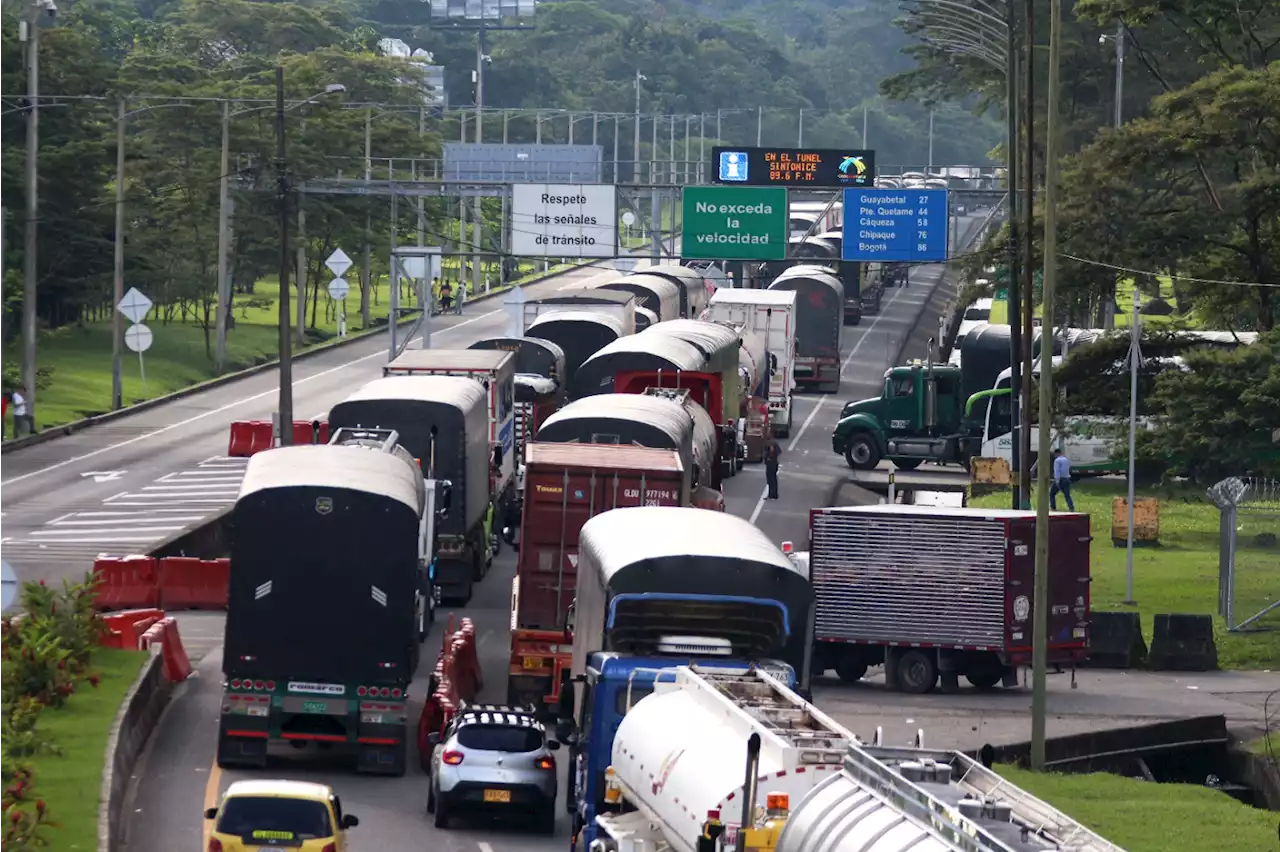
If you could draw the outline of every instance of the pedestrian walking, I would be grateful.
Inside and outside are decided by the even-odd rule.
[[[443,313],[450,312],[453,301],[453,291],[452,287],[448,281],[442,281],[440,288],[440,311]]]
[[[455,313],[461,316],[464,301],[466,297],[467,290],[467,286],[465,281],[460,280],[457,289],[456,294]]]
[[[768,490],[766,499],[779,499],[778,486],[778,472],[780,456],[782,451],[777,441],[771,438],[765,449],[765,471]]]
[[[1050,489],[1050,502],[1052,510],[1057,511],[1056,497],[1059,492],[1063,494],[1068,510],[1074,512],[1075,510],[1071,492],[1071,461],[1059,450],[1055,449],[1052,454],[1052,481]]]
[[[14,432],[15,438],[34,433],[34,424],[33,419],[28,412],[28,405],[24,395],[19,390],[14,390],[11,397],[14,414]]]

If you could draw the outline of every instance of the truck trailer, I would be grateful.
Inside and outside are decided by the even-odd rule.
[[[571,397],[576,400],[595,395],[616,393],[615,379],[619,373],[642,371],[660,371],[673,374],[688,371],[702,371],[706,365],[705,355],[690,342],[658,334],[659,324],[638,334],[617,340],[607,345],[583,362],[575,374]]]
[[[526,329],[526,336],[549,340],[560,347],[565,355],[566,387],[572,388],[579,367],[588,359],[609,344],[634,333],[634,309],[631,313],[631,326],[625,326],[615,317],[601,312],[574,308],[547,312],[538,316]]]
[[[525,450],[526,492],[523,509],[522,536],[511,598],[511,652],[508,679],[508,703],[554,709],[560,685],[560,672],[571,668],[572,644],[565,640],[567,621],[576,586],[580,528],[591,518],[611,509],[647,505],[690,506],[692,489],[690,474],[675,450],[621,445],[578,445],[534,442]]]
[[[834,669],[842,681],[857,682],[871,665],[884,665],[888,688],[916,694],[931,691],[940,680],[944,692],[956,691],[960,675],[980,689],[1017,686],[1017,668],[1031,663],[1036,513],[1031,511],[886,505],[813,509],[811,513],[810,546],[807,558],[815,602],[814,672]],[[1050,513],[1049,662],[1072,665],[1085,657],[1088,645],[1090,604],[1090,517],[1082,513]]]
[[[487,523],[490,511],[490,479],[491,463],[486,390],[474,379],[451,376],[404,376],[378,379],[368,383],[331,409],[328,420],[331,428],[380,428],[397,430],[401,445],[429,471],[433,462],[436,475],[452,483],[453,509],[440,523],[437,550],[437,584],[443,599],[465,603],[470,599],[474,583],[482,579],[487,570],[489,545]]]
[[[515,391],[516,357],[511,351],[472,349],[462,350],[434,349],[408,349],[382,368],[384,376],[421,376],[428,375],[465,377],[478,381],[487,395],[488,433],[493,463],[490,475],[490,500],[498,517],[505,516],[508,505],[515,500],[516,434],[516,410]]]
[[[567,310],[599,313],[612,317],[618,324],[624,334],[632,334],[637,330],[635,322],[635,308],[639,302],[633,293],[582,286],[561,290],[545,295],[527,297],[522,309],[523,322],[522,327],[525,335],[529,334],[528,329],[538,317],[550,312]]]
[[[706,279],[699,270],[677,264],[662,264],[647,267],[643,270],[643,274],[664,277],[680,288],[680,306],[679,317],[693,319],[697,318],[706,306],[711,292]]]
[[[656,314],[661,322],[678,318],[680,315],[682,287],[665,277],[641,272],[631,274],[597,286],[601,290],[630,293],[636,297],[638,306],[644,307]]]
[[[717,290],[702,318],[716,322],[727,323],[759,336],[763,340],[768,369],[769,392],[768,401],[769,417],[773,435],[784,438],[789,435],[792,422],[792,397],[795,390],[796,316],[797,293],[790,290],[765,290],[729,288]]]
[[[808,271],[802,266],[799,270],[786,270],[769,285],[769,290],[792,290],[796,292],[796,341],[795,376],[798,384],[811,386],[820,392],[839,392],[841,357],[841,338],[844,310],[844,288],[838,278],[828,272]]]
[[[338,429],[331,444],[277,448],[256,454],[249,461],[233,513],[234,526],[223,661],[223,709],[219,723],[217,762],[221,767],[264,767],[272,744],[336,746],[354,752],[359,772],[403,775],[408,738],[406,700],[428,629],[433,593],[430,579],[436,522],[449,505],[449,484],[425,481],[417,460],[401,447],[394,431]]]

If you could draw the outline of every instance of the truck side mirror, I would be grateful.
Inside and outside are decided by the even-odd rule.
[[[504,456],[502,446],[494,447],[493,454],[493,466],[499,469],[502,465]]]
[[[573,711],[574,689],[571,671],[561,671],[560,688],[557,700],[557,732],[556,739],[566,741],[573,728]]]
[[[433,732],[428,734],[426,739],[428,746],[433,748],[441,743],[441,736],[438,732]]]
[[[214,819],[217,815],[218,808],[212,807],[208,808],[204,811],[204,818],[208,820]]]
[[[447,516],[451,507],[453,489],[451,481],[443,480],[438,483],[438,495],[439,499],[438,504],[437,511],[441,518]]]

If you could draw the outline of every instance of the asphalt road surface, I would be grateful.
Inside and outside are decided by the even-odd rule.
[[[6,453],[3,458],[3,534],[0,551],[22,580],[80,579],[99,553],[144,553],[166,539],[233,504],[247,459],[226,458],[231,420],[269,420],[277,408],[278,372],[269,371],[33,446]],[[325,417],[330,407],[366,382],[380,376],[389,343],[386,332],[300,361],[293,364],[294,410],[296,419]],[[430,321],[433,348],[464,348],[477,340],[507,334],[508,319],[499,297],[469,300],[462,316],[435,317]],[[594,266],[567,271],[524,288],[530,296],[615,278],[623,273]]]

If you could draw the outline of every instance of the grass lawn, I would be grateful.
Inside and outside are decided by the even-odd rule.
[[[111,329],[109,321],[62,328],[42,334],[38,349],[40,367],[52,370],[48,387],[38,391],[36,414],[40,430],[111,410]],[[126,350],[122,363],[124,400],[126,405],[161,396],[216,377],[211,355],[216,339],[214,330],[205,331],[192,316],[185,323],[179,314],[166,324],[153,309],[146,322],[153,332],[153,344],[144,354],[141,366],[137,355]],[[273,360],[278,352],[278,283],[274,277],[258,282],[254,294],[235,297],[235,325],[228,335],[228,371],[235,371]],[[322,293],[312,329],[310,306],[306,316],[307,348],[333,341],[338,331],[335,305]],[[389,311],[390,286],[385,278],[378,282],[371,297],[371,320],[384,324]],[[360,332],[359,295],[357,290],[346,299],[349,334]],[[2,350],[5,361],[15,363],[19,360],[19,341],[14,340]],[[521,266],[524,283],[544,276],[530,262]],[[13,436],[12,416],[4,423],[4,437]],[[550,266],[546,275],[569,269],[572,265]],[[145,368],[145,390],[141,376]]]
[[[124,697],[150,655],[146,652],[111,649],[96,649],[89,671],[101,673],[101,682],[96,689],[83,682],[62,708],[44,710],[37,724],[62,749],[63,755],[32,758],[37,792],[48,804],[53,818],[60,826],[48,831],[52,849],[93,851],[97,849],[98,812],[107,738]]]
[[[1183,328],[1198,329],[1203,327],[1197,313],[1193,312],[1184,316],[1175,314],[1167,315],[1142,315],[1142,321],[1147,327],[1164,328]],[[1128,328],[1131,323],[1134,287],[1132,279],[1125,279],[1118,284],[1116,296],[1117,306],[1115,321],[1115,328]],[[993,304],[989,321],[994,324],[1008,324],[1008,302],[996,300]],[[1171,278],[1160,277],[1160,296],[1171,305],[1176,305]],[[1038,304],[1034,311],[1034,316],[1042,317],[1041,308]],[[1150,301],[1150,294],[1144,294],[1144,301]]]
[[[1280,610],[1274,611],[1267,623],[1276,628],[1268,632],[1228,633],[1222,619],[1217,617],[1219,512],[1197,488],[1141,490],[1136,496],[1160,498],[1160,546],[1134,549],[1134,595],[1149,645],[1156,613],[1197,613],[1214,614],[1219,664],[1224,669],[1275,669],[1280,659]],[[1077,510],[1090,513],[1094,540],[1092,546],[1092,607],[1098,611],[1126,611],[1126,547],[1114,547],[1111,541],[1112,499],[1125,494],[1126,486],[1122,481],[1085,481],[1072,486]],[[1259,611],[1269,595],[1274,596],[1280,588],[1280,548],[1244,546],[1237,552],[1237,611]],[[1007,491],[972,499],[971,506],[1008,507]],[[1240,545],[1253,545],[1248,528],[1239,535]],[[1280,527],[1280,519],[1271,519],[1273,526]]]
[[[1280,734],[1272,733],[1249,742],[1244,748],[1253,754],[1269,756],[1273,753],[1280,754]]]
[[[1129,852],[1225,852],[1231,850],[1258,852],[1276,848],[1275,814],[1241,804],[1224,793],[1196,785],[1158,784],[1106,774],[1071,775],[1031,773],[1008,766],[996,767],[1004,777],[1076,819],[1106,839]]]

